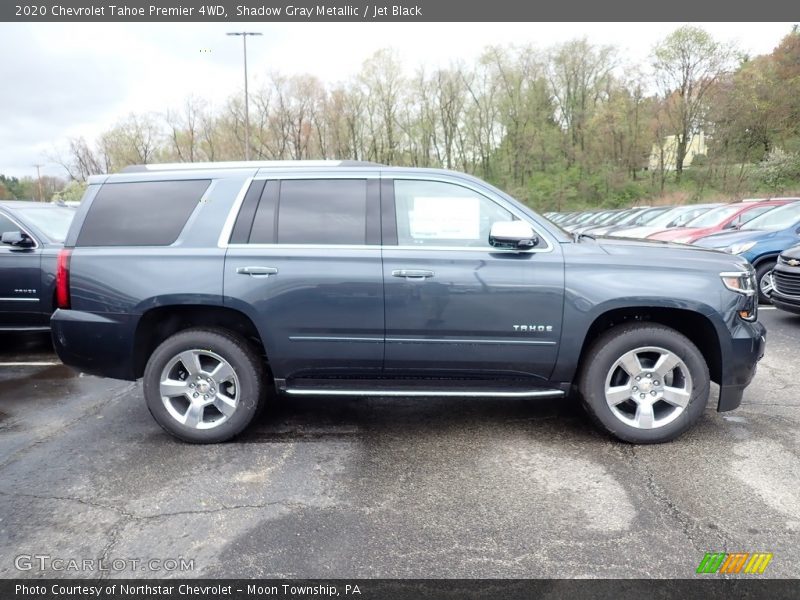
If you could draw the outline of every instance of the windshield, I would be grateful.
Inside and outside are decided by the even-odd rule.
[[[712,210],[694,219],[686,224],[687,227],[695,227],[699,228],[710,227],[719,225],[729,218],[737,213],[742,208],[737,206],[724,206]]]
[[[624,210],[618,213],[615,213],[612,218],[608,220],[605,224],[608,225],[614,225],[620,223],[625,219],[631,216],[636,211],[628,209],[630,210]]]
[[[581,216],[582,217],[573,222],[573,224],[579,224],[587,222],[588,223],[589,222],[595,217],[597,213],[591,212],[592,213],[587,213]]]
[[[659,208],[653,208],[646,210],[641,213],[629,223],[636,226],[649,225],[660,215],[670,210],[670,207],[661,207]]]
[[[75,214],[75,210],[63,207],[54,206],[52,207],[20,208],[15,211],[25,221],[29,223],[38,229],[48,237],[51,241],[58,242],[64,242],[72,220]]]
[[[800,203],[793,203],[767,211],[762,215],[750,221],[741,227],[742,230],[754,230],[758,229],[767,230],[779,230],[788,228],[800,220]]]
[[[681,214],[670,223],[670,226],[682,227],[700,215],[703,215],[717,207],[715,206],[704,205],[706,206],[699,206],[688,209]]]
[[[620,217],[620,211],[611,211],[605,215],[602,219],[597,221],[598,224],[609,224],[613,222]]]
[[[626,225],[631,223],[636,220],[637,217],[648,211],[646,210],[639,209],[635,209],[615,223],[617,225]]]
[[[666,211],[650,221],[647,225],[655,227],[666,227],[679,217],[681,215],[689,210],[693,210],[689,207],[678,207]]]

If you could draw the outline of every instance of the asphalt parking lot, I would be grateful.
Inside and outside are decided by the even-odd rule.
[[[96,576],[289,577],[488,577],[691,577],[706,551],[772,552],[775,556],[763,576],[800,578],[800,403],[795,382],[800,344],[800,317],[765,309],[760,316],[769,330],[767,353],[739,411],[719,415],[710,407],[699,425],[675,443],[645,447],[620,444],[598,433],[575,404],[564,401],[386,399],[364,400],[321,399],[283,400],[236,442],[209,447],[178,443],[159,428],[147,412],[138,384],[80,376],[58,363],[45,338],[6,336],[0,341],[0,577]],[[68,559],[139,560],[181,558],[194,560],[189,571],[141,566],[99,571],[16,570],[16,556],[39,555]]]

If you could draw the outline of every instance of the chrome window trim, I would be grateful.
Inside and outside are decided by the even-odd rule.
[[[237,243],[219,247],[231,249],[278,250],[282,249],[291,250],[329,250],[333,249],[348,250],[404,250],[427,251],[448,251],[473,252],[497,254],[501,253],[524,254],[532,252],[534,250],[519,250],[503,248],[481,247],[433,246],[406,246],[384,245],[340,245],[332,244],[328,245],[314,244],[241,244]]]
[[[246,194],[255,178],[249,176],[243,183],[235,199],[229,212],[218,239],[218,248],[225,248],[229,247],[228,243],[232,234],[232,230],[239,213]]]
[[[488,191],[455,178],[441,177],[426,174],[412,175],[408,174],[386,175],[386,179],[418,180],[452,184],[465,188],[498,204],[519,219],[531,226],[536,235],[547,243],[546,247],[521,250],[501,248],[466,246],[402,245],[366,245],[308,244],[229,244],[233,228],[250,185],[255,181],[261,181],[291,179],[384,179],[383,173],[377,171],[366,173],[346,171],[327,173],[281,173],[258,174],[245,180],[232,205],[219,237],[217,246],[222,249],[337,249],[356,250],[360,249],[371,250],[379,249],[447,251],[493,253],[538,253],[553,252],[556,242],[542,228],[514,206],[501,197],[493,195]]]
[[[30,233],[28,229],[21,224],[17,218],[7,212],[0,211],[0,215],[1,215],[7,218],[19,227],[21,232],[25,233],[27,235],[33,240],[35,245],[31,247],[21,248],[17,248],[17,250],[35,250],[39,248],[40,244],[36,237]],[[0,248],[9,251],[14,251],[14,247],[0,243]]]

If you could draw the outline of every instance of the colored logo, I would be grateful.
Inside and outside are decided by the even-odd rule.
[[[773,554],[760,552],[752,553],[706,553],[696,571],[697,573],[702,574],[716,573],[719,574],[763,574],[768,565],[773,558]]]

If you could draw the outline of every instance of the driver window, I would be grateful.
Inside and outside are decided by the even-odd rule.
[[[418,246],[490,247],[488,240],[491,226],[495,222],[516,220],[512,214],[490,199],[467,188],[451,183],[411,180],[394,180],[395,204],[399,246]]]

